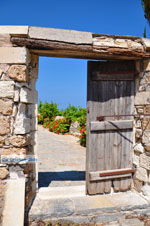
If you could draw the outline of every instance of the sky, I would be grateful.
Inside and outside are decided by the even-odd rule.
[[[77,0],[73,1],[69,0],[0,0],[0,7],[1,11],[0,16],[0,25],[24,25],[68,29],[83,31],[87,31],[95,33],[103,34],[126,35],[137,36],[142,37],[143,35],[144,27],[146,27],[147,33],[147,37],[150,37],[150,29],[147,21],[145,20],[143,11],[140,0]],[[56,102],[60,109],[67,107],[69,104],[77,106],[86,106],[86,87],[87,65],[87,60],[40,57],[39,66],[39,77],[37,83],[37,88],[39,95],[39,101]]]

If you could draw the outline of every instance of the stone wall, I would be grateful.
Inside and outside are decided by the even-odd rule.
[[[27,156],[34,154],[35,138],[36,134],[36,130],[37,100],[37,93],[35,87],[37,77],[38,69],[38,57],[29,53],[29,51],[25,48],[14,47],[8,46],[12,44],[10,44],[9,39],[5,39],[5,47],[0,47],[0,157],[4,156],[10,158],[17,158],[17,162],[11,162],[13,161],[7,163],[3,162],[0,163],[0,211],[3,204],[2,200],[4,199],[4,193],[1,192],[1,188],[5,186],[5,181],[10,178],[15,179],[16,175],[24,174],[26,178],[26,207],[29,207],[32,200],[34,196],[36,189],[36,182],[35,163],[28,163],[20,160]],[[0,46],[2,46],[1,38],[0,40]]]
[[[136,63],[137,69],[136,83],[135,106],[135,138],[133,148],[134,149],[133,162],[134,165],[137,169],[134,179],[134,185],[135,189],[139,192],[143,191],[143,192],[146,196],[144,186],[150,184],[150,61],[146,60],[144,61],[140,61]],[[147,188],[148,190],[148,186],[146,186]]]

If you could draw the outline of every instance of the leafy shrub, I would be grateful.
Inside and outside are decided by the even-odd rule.
[[[52,102],[50,103],[42,103],[40,100],[40,104],[38,106],[38,113],[39,111],[38,122],[41,124],[43,124],[45,119],[49,118],[50,121],[52,117],[58,115],[59,115],[59,111],[58,106],[57,104]]]
[[[47,126],[51,132],[54,132],[58,134],[64,134],[69,132],[70,124],[66,119],[58,119],[60,120],[51,121]]]
[[[87,135],[86,131],[86,127],[84,124],[80,130],[81,135],[80,136],[80,145],[86,147],[86,133]]]
[[[70,106],[63,111],[63,116],[64,116],[71,122],[76,122],[76,121],[78,122],[85,121],[86,115],[86,109],[81,107],[75,107],[77,106],[68,105]]]

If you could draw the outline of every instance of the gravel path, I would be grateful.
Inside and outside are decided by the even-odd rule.
[[[56,186],[64,186],[85,185],[85,161],[86,149],[80,146],[78,142],[79,139],[71,135],[58,135],[49,131],[41,126],[38,126],[38,143],[37,147],[38,161],[39,183],[39,187]]]

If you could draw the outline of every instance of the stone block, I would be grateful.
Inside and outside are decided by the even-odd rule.
[[[142,41],[147,51],[148,50],[150,49],[150,39],[144,38],[142,38]]]
[[[0,76],[4,73],[6,73],[8,71],[9,67],[9,65],[7,64],[0,64]]]
[[[144,60],[144,71],[150,71],[150,60]]]
[[[136,129],[135,132],[135,136],[137,139],[141,138],[143,133],[141,129]]]
[[[30,119],[28,118],[20,118],[22,117],[18,118],[17,119],[14,125],[14,134],[19,134],[17,135],[21,134],[19,135],[24,134],[31,132],[30,131]]]
[[[16,147],[22,147],[26,146],[30,144],[30,140],[31,140],[30,136],[22,136],[18,135],[20,136],[13,136],[9,139],[10,143],[11,144]]]
[[[143,186],[143,182],[138,180],[135,180],[134,178],[134,188],[135,188],[137,192],[141,192],[141,190]]]
[[[37,91],[33,90],[29,90],[28,88],[24,87],[22,87],[20,93],[20,102],[25,103],[37,103]]]
[[[14,82],[12,81],[0,81],[0,98],[13,98],[14,96]]]
[[[11,34],[15,35],[15,34],[23,36],[27,36],[28,34],[28,32],[29,26],[0,26],[0,34]]]
[[[28,80],[28,76],[27,69],[26,65],[13,65],[9,68],[8,72],[8,76],[14,80],[20,82],[27,82]]]
[[[0,136],[0,147],[4,147],[3,146],[5,143],[5,137],[4,136]]]
[[[140,157],[140,165],[142,168],[146,168],[144,169],[150,170],[150,157],[145,154],[141,154]]]
[[[150,130],[150,117],[148,118],[144,117],[146,118],[143,118],[142,123],[142,127],[144,131],[146,130]]]
[[[150,186],[146,184],[146,185],[143,186],[142,189],[141,189],[144,196],[150,196]]]
[[[10,118],[6,116],[0,116],[0,135],[4,135],[9,133],[10,131]]]
[[[140,143],[136,143],[134,146],[134,151],[138,153],[143,153],[144,152],[144,148],[142,144]]]
[[[0,166],[0,179],[6,179],[9,174],[9,171],[5,168],[1,168]]]
[[[27,153],[27,149],[25,148],[20,148],[12,147],[14,148],[10,148],[4,149],[5,148],[0,149],[0,155],[26,155]]]
[[[150,143],[148,144],[147,144],[144,146],[145,150],[149,152],[150,150]]]
[[[138,167],[135,174],[135,179],[139,179],[137,180],[147,182],[148,180],[147,170],[141,167]]]
[[[1,99],[0,100],[0,113],[2,113],[4,115],[11,115],[13,110],[12,105],[12,101],[5,101]]]
[[[20,92],[19,88],[15,87],[14,98],[14,102],[19,102],[20,96]]]
[[[83,32],[71,30],[56,29],[52,28],[33,27],[32,27],[29,27],[29,36],[30,38],[41,39],[55,41],[71,43],[80,44],[92,44],[92,33],[88,32]]]
[[[139,156],[134,154],[133,157],[133,164],[138,167],[139,167],[139,158],[140,160]]]
[[[144,114],[150,114],[150,105],[148,105],[144,107]]]
[[[11,64],[15,63],[16,64],[25,64],[29,62],[30,58],[30,56],[28,50],[24,47],[0,47],[0,63],[5,63],[3,64],[7,63]]]
[[[37,126],[38,122],[37,123],[37,118],[32,118],[30,122],[30,125],[31,131],[36,131],[37,130]]]
[[[0,47],[12,47],[12,44],[10,39],[10,35],[8,34],[0,34]]]
[[[28,114],[30,118],[34,118],[33,117],[35,118],[36,117],[38,113],[37,104],[29,104],[28,107]]]
[[[27,105],[25,104],[21,104],[23,103],[19,104],[18,111],[15,121],[14,126],[14,133],[19,135],[20,134],[25,134],[29,132],[30,132],[30,118],[27,117]]]
[[[138,92],[135,97],[135,105],[146,105],[150,104],[150,92],[149,91],[146,91],[142,92]]]
[[[145,131],[143,134],[142,139],[142,143],[145,145],[143,146],[150,144],[150,131]]]

